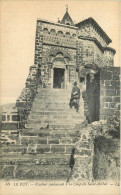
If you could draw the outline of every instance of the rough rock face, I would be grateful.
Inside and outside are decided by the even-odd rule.
[[[119,166],[120,158],[120,142],[119,144],[120,132],[119,121],[115,121],[114,125],[110,125],[110,121],[103,120],[98,122],[94,122],[89,125],[81,131],[80,132],[80,137],[79,141],[76,142],[76,146],[75,159],[75,165],[73,170],[72,179],[72,180],[77,181],[102,180],[100,181],[105,180],[109,181],[111,180],[115,181],[119,183],[119,179],[120,173],[119,175],[120,164]],[[79,154],[84,154],[83,158]],[[116,130],[117,123],[119,128]]]
[[[99,180],[113,180],[117,182],[119,182],[119,172],[120,168],[119,161],[120,161],[119,156],[120,155],[119,148],[119,139],[115,139],[107,138],[103,136],[101,136],[95,139],[94,148],[94,152],[93,167],[93,171],[94,179]]]

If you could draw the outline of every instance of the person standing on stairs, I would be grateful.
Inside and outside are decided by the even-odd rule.
[[[72,89],[70,103],[69,104],[71,109],[73,107],[73,105],[78,113],[79,110],[79,106],[80,94],[80,90],[77,86],[77,82],[74,82],[74,85]]]

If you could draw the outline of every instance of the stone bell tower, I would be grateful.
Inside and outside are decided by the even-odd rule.
[[[63,18],[60,23],[56,23],[45,21],[38,19],[37,22],[36,38],[35,49],[35,66],[36,66],[40,69],[42,82],[47,86],[51,88],[63,88],[67,89],[69,84],[74,82],[78,77],[78,75],[76,71],[76,60],[77,34],[77,27],[75,27],[73,22],[67,10]]]

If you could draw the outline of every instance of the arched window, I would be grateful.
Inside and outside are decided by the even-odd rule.
[[[70,37],[70,33],[68,32],[66,32],[65,35],[66,37]]]
[[[69,62],[70,60],[71,59],[67,56],[66,56],[63,58],[67,61],[65,62]]]
[[[53,36],[54,35],[56,34],[56,31],[53,29],[51,29],[50,32]]]
[[[69,21],[68,23],[67,21],[66,25],[70,25]]]
[[[56,57],[59,56],[57,57],[61,56],[59,57],[63,56],[63,53],[61,52],[57,52],[56,55]]]
[[[76,37],[76,34],[72,34],[72,37]]]
[[[63,32],[62,31],[58,31],[57,35],[59,36],[63,36]]]
[[[47,28],[45,28],[43,29],[44,33],[48,33],[49,32]]]

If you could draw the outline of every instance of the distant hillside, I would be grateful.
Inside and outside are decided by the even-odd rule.
[[[8,103],[10,104],[6,104],[0,105],[0,111],[4,112],[3,111],[5,112],[8,111],[8,112],[14,110],[15,104],[16,103]]]

